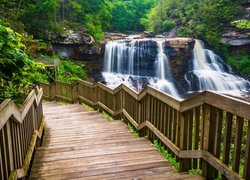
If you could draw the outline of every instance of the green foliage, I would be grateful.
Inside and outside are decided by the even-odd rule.
[[[107,120],[112,121],[114,120],[112,116],[111,116],[107,113],[104,111],[102,111],[102,113]]]
[[[82,106],[91,111],[95,111],[93,110],[95,109],[90,106],[84,103],[82,103]]]
[[[197,1],[191,0],[193,1],[184,0],[186,1],[172,0],[159,0],[156,6],[152,8],[148,14],[147,19],[144,19],[143,21],[147,28],[154,31],[158,33],[170,30],[174,27],[173,23],[175,24],[178,30],[180,36],[186,36],[199,38],[204,40],[211,45],[218,45],[220,40],[220,33],[225,24],[231,22],[235,16],[241,12],[241,7],[239,1],[229,0],[215,0],[203,1],[205,0]]]
[[[168,152],[168,151],[163,148],[165,147],[160,146],[160,145],[157,140],[154,140],[153,144],[156,149],[161,153],[174,168],[178,171],[179,171],[179,164],[174,157],[171,157],[173,156],[169,153]]]
[[[25,96],[30,91],[32,84],[37,82],[41,79],[40,74],[44,69],[44,67],[42,64],[38,64],[30,59],[24,51],[25,47],[21,42],[22,36],[9,28],[3,27],[5,26],[0,25],[0,78],[1,82],[0,87],[0,102],[7,98],[14,99],[15,102],[19,103]]]
[[[27,84],[22,84],[24,83],[19,84],[15,84],[11,81],[7,81],[3,79],[1,79],[0,90],[0,103],[4,101],[6,99],[11,99],[18,105],[22,103],[25,97],[30,91],[30,86]]]
[[[26,31],[30,34],[34,35],[35,38],[42,39],[49,39],[53,38],[59,34],[62,34],[65,30],[70,29],[77,31],[83,31],[88,32],[97,40],[103,38],[103,31],[109,27],[109,23],[111,16],[110,4],[109,0],[72,0],[68,1],[64,0],[42,0],[36,1],[32,0],[10,1],[6,0],[0,4],[0,22],[12,27],[19,32],[22,33]]]
[[[58,80],[64,82],[71,83],[77,80],[77,79],[81,79],[86,80],[87,78],[86,72],[85,69],[85,65],[83,63],[79,64],[79,65],[72,61],[67,61],[61,60],[58,70]]]
[[[52,45],[43,41],[38,40],[33,38],[33,35],[28,35],[27,33],[23,33],[22,36],[21,42],[25,45],[25,52],[26,52],[28,56],[35,58],[36,58],[42,55],[43,56],[47,55],[51,55],[53,51]]]
[[[195,174],[200,175],[202,174],[202,170],[198,169],[193,169],[189,170],[190,175],[191,174]]]
[[[156,0],[128,0],[124,1],[120,0],[114,0],[111,4],[112,9],[111,13],[112,17],[110,22],[111,26],[110,30],[118,31],[122,32],[133,31],[143,31],[145,27],[141,24],[143,23],[147,13],[149,10],[154,4]]]
[[[236,26],[237,28],[242,29],[249,29],[250,27],[250,20],[246,19],[241,19],[243,20],[237,20],[232,22],[232,24]]]
[[[250,59],[249,55],[244,55],[242,56],[241,56],[238,60],[234,58],[227,56],[226,61],[227,59],[228,64],[237,69],[241,74],[250,75]]]
[[[138,132],[136,131],[132,125],[128,123],[128,127],[129,129],[133,134],[137,139],[139,136]]]

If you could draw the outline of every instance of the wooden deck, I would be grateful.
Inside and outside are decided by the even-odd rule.
[[[153,146],[146,138],[135,138],[132,133],[128,130],[126,124],[119,121],[109,121],[105,119],[101,113],[87,110],[79,104],[65,105],[53,102],[43,104],[46,121],[45,135],[42,147],[37,148],[31,170],[30,179],[119,179],[194,179],[202,179],[200,176],[177,173],[173,168],[157,150]]]

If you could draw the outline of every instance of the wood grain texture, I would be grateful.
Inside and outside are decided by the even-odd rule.
[[[52,102],[48,103],[43,103],[46,120],[46,124],[45,135],[42,147],[37,148],[30,175],[30,179],[71,179],[75,178],[82,179],[164,179],[202,179],[202,177],[194,175],[184,174],[177,173],[172,167],[147,139],[143,138],[135,138],[128,129],[125,124],[119,121],[108,121],[96,111],[91,112],[85,109],[80,105],[64,105]]]

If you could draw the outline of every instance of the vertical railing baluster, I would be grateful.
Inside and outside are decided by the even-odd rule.
[[[209,135],[211,112],[211,107],[209,105],[205,104],[204,106],[203,104],[203,137],[201,138],[203,138],[202,142],[203,140],[202,146],[202,150],[207,151],[209,150]],[[208,173],[209,165],[204,161],[202,161],[202,173],[204,177],[208,178],[208,177],[212,175]]]
[[[8,171],[9,167],[8,162],[7,149],[6,144],[5,131],[4,133],[5,129],[5,126],[1,129],[0,134],[0,147],[2,147],[1,150],[1,154],[3,155],[1,155],[3,163],[2,162],[3,166],[3,171],[4,171],[3,173],[4,179],[8,179],[7,178],[9,174],[9,169]]]
[[[194,129],[194,139],[193,148],[194,150],[198,150],[199,144],[199,140],[200,140],[199,136],[200,128],[200,107],[196,107],[195,110],[195,114]],[[197,159],[193,159],[193,168],[195,169],[199,168],[198,167]]]
[[[179,112],[180,131],[180,150],[186,150],[187,148],[187,114],[184,112]],[[180,172],[183,172],[188,170],[188,160],[186,159],[181,158],[179,159],[180,165]]]
[[[233,160],[233,170],[237,172],[239,172],[240,161],[241,149],[242,138],[243,132],[244,118],[240,117],[237,117],[236,122],[236,133],[234,141],[234,145]]]
[[[223,146],[224,144],[223,153],[223,163],[227,165],[229,164],[229,160],[231,158],[229,157],[231,141],[232,130],[232,126],[233,114],[228,112],[226,113],[226,117],[225,132],[224,139]],[[223,179],[225,179],[225,176],[222,176]]]
[[[248,120],[248,124],[247,137],[246,151],[245,156],[244,171],[244,175],[243,177],[248,180],[249,178],[250,180],[250,120]]]

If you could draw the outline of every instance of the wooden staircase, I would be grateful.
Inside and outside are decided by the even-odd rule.
[[[78,104],[66,105],[54,102],[43,103],[44,112],[46,119],[45,135],[42,147],[37,148],[34,159],[30,175],[30,179],[98,179],[167,179],[202,179],[201,176],[180,173],[176,172],[173,168],[159,152],[154,147],[146,138],[135,138],[128,128],[126,124],[119,121],[107,121],[101,113],[94,111],[90,111]]]

